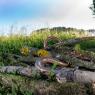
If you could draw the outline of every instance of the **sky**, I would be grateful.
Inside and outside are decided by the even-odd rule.
[[[91,5],[93,0],[0,0],[0,33],[6,33],[10,31],[10,27],[13,27],[15,31],[16,30],[20,28],[25,26],[26,27],[30,30],[41,28],[48,27],[55,27],[59,26],[72,27],[82,29],[95,29],[95,19],[92,14],[92,12],[89,8]]]

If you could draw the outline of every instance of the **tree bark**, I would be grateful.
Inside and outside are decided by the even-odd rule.
[[[15,74],[24,76],[31,77],[39,76],[40,74],[40,72],[34,67],[29,67],[31,66],[26,67],[20,66],[1,66],[0,69],[0,73],[4,73]]]
[[[95,63],[92,61],[90,62],[82,60],[68,54],[60,54],[60,56],[56,59],[62,60],[66,63],[69,63],[71,67],[76,67],[76,66],[80,67],[84,67],[85,69],[94,70],[95,70]]]
[[[69,68],[64,68],[60,70],[59,71],[56,75],[56,78],[59,83],[68,82],[68,81],[77,82],[89,83],[90,81],[90,83],[95,82],[95,72],[87,71],[80,70],[76,70]],[[40,71],[38,70],[34,67],[24,67],[18,66],[20,67],[16,66],[6,66],[4,67],[0,67],[0,72],[3,73],[10,73],[15,74],[16,72],[16,74],[25,76],[33,78],[33,77],[38,76],[42,73],[38,72]],[[60,82],[59,80],[60,78]],[[64,80],[65,78],[65,82]]]
[[[67,45],[72,46],[82,41],[91,40],[95,39],[95,37],[84,37],[82,38],[75,38],[66,40],[55,44],[53,47],[56,47],[57,45],[57,47],[61,45],[65,46],[65,45],[69,46]]]
[[[70,68],[62,68],[64,69],[60,70],[60,72],[56,74],[56,78],[59,83],[61,83],[69,81],[77,82],[84,83],[94,83],[95,81],[95,72],[87,71],[81,70],[77,70],[79,69],[75,70]]]

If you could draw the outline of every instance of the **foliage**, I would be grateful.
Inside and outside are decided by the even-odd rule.
[[[60,86],[59,84],[55,82],[54,85],[52,82],[51,85],[46,84],[43,82],[42,84],[42,79],[40,84],[38,87],[38,79],[36,82],[36,79],[31,81],[31,79],[24,78],[26,77],[22,77],[10,76],[5,77],[2,75],[0,75],[0,81],[1,79],[0,86],[0,91],[1,95],[32,95],[33,90],[34,92],[35,93],[40,93],[40,94],[33,94],[36,95],[61,95],[61,93],[65,95],[88,95],[86,94],[82,94],[82,92],[85,93],[87,93],[82,91],[86,89],[80,89],[80,85],[76,84],[77,83],[64,84]],[[29,51],[30,52],[28,47],[44,48],[43,47],[43,43],[44,39],[45,39],[49,36],[55,36],[61,39],[61,40],[65,40],[71,38],[81,37],[84,36],[85,33],[84,32],[70,29],[62,31],[62,29],[59,30],[61,30],[60,32],[55,29],[47,32],[47,30],[45,30],[42,32],[33,32],[30,36],[18,35],[12,35],[8,37],[0,37],[0,65],[3,65],[3,63],[9,64],[13,63],[10,61],[12,61],[11,57],[6,60],[6,53],[19,54],[20,56],[20,52],[21,53],[25,55],[28,55]],[[83,44],[87,42],[85,42],[79,45],[79,44],[74,48],[78,51],[80,51],[80,46],[85,49],[85,48],[92,47],[92,43],[91,45],[89,41],[88,40],[89,45]],[[37,52],[39,56],[48,56],[49,54],[49,52],[45,50],[41,49]],[[54,75],[53,71],[56,67],[56,64],[54,64],[51,71],[50,72],[50,78],[53,79],[54,79]],[[6,79],[6,81],[5,82],[4,79],[2,83],[2,77]],[[50,45],[54,43],[50,42]],[[7,81],[10,80],[10,79],[12,78],[12,80],[11,81]],[[45,85],[45,87],[39,87],[42,86]],[[41,94],[41,92],[42,91],[44,94]],[[92,42],[95,43],[95,41]],[[54,94],[49,94],[52,93]],[[94,45],[93,46],[94,48]],[[37,88],[39,89],[36,89]]]
[[[0,36],[0,65],[6,64],[7,66],[10,62],[10,65],[13,65],[14,61],[15,63],[19,63],[15,61],[17,60],[15,60],[11,57],[12,56],[8,57],[4,54],[16,54],[21,55],[21,51],[23,55],[28,55],[28,52],[29,54],[31,48],[34,47],[39,48],[39,49],[44,47],[43,43],[45,39],[49,36],[54,36],[61,40],[63,40],[63,41],[71,38],[75,38],[85,36],[87,36],[89,33],[86,35],[87,34],[83,31],[85,30],[79,30],[71,28],[67,28],[65,29],[64,27],[62,28],[59,27],[57,28],[58,27],[51,29],[48,31],[45,29],[37,31],[30,33],[32,34],[28,36],[22,35],[12,35],[7,37],[5,36]],[[48,43],[48,45],[50,45],[54,44],[57,40],[50,40]],[[42,51],[41,53],[42,55],[40,56],[46,55],[46,57],[49,53],[45,51],[44,54]],[[83,48],[86,46],[82,46]],[[93,42],[94,44],[94,41]]]
[[[95,11],[95,0],[93,0],[93,1],[94,13]]]
[[[49,80],[53,81],[52,80],[54,81],[56,79],[54,70],[56,69],[57,65],[57,63],[54,63],[50,71],[49,72],[49,78],[48,76]]]
[[[76,44],[74,48],[74,49],[76,52],[80,52],[81,50],[80,44]]]
[[[55,31],[48,31],[44,30],[46,31],[34,32],[32,32],[31,35],[27,36],[21,35],[12,35],[8,37],[4,36],[6,37],[3,36],[3,38],[1,35],[0,40],[0,53],[11,53],[20,54],[20,51],[19,51],[22,47],[26,46],[30,47],[43,48],[43,41],[49,36],[54,36],[60,38],[62,40],[68,39],[71,38],[75,38],[80,36],[81,37],[85,35],[85,33],[81,31],[77,30],[77,31],[72,30],[74,31],[70,30],[62,31],[59,32],[54,30]],[[50,42],[51,44],[53,43],[51,42]]]
[[[80,43],[81,48],[85,50],[88,49],[94,49],[95,47],[95,38],[94,40],[90,40],[84,41]]]

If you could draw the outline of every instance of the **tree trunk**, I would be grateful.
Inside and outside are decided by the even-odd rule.
[[[95,80],[95,72],[87,71],[80,70],[76,70],[69,68],[64,68],[60,70],[57,74],[55,73],[56,74],[56,78],[59,83],[60,83],[68,81],[77,82],[90,83],[88,82],[92,83],[93,82],[94,84]],[[39,70],[38,70],[34,67],[23,67],[19,66],[21,67],[15,66],[6,66],[4,67],[0,67],[0,72],[3,73],[8,73],[17,74],[25,76],[30,77],[32,78],[36,76],[36,77],[40,75],[41,74]],[[64,80],[65,78],[65,81]]]
[[[64,46],[67,45],[72,46],[82,41],[91,40],[95,39],[95,37],[85,37],[83,38],[75,38],[66,40],[55,44],[54,47],[62,45]]]
[[[69,68],[64,68],[62,69],[61,69],[59,73],[56,74],[56,78],[59,83],[61,83],[69,81],[77,82],[84,83],[94,83],[95,81],[95,72],[88,71],[80,70],[76,70]]]
[[[77,67],[75,66],[86,68],[84,69],[95,70],[95,63],[91,61],[92,62],[85,61],[77,58],[73,56],[73,58],[71,55],[67,54],[61,54],[58,58],[59,60],[63,60],[65,63],[69,63],[71,67]]]
[[[40,74],[40,72],[34,67],[29,67],[31,66],[26,67],[20,66],[1,66],[0,68],[0,72],[3,73],[15,74],[24,76],[31,77],[39,76]]]

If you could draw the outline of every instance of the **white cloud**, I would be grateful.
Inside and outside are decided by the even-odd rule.
[[[92,0],[57,0],[51,4],[46,15],[46,20],[50,23],[57,25],[61,25],[62,23],[62,25],[71,26],[79,28],[86,28],[84,29],[91,28],[95,28],[95,19],[93,19],[92,13],[90,9],[88,8],[91,6]]]
[[[92,0],[38,0],[40,1],[36,0],[35,1],[36,2],[40,2],[42,4],[47,4],[48,6],[49,7],[45,9],[47,9],[45,13],[45,14],[42,15],[42,16],[35,19],[31,17],[32,18],[26,19],[25,19],[22,21],[17,21],[18,23],[18,25],[23,25],[21,26],[28,24],[26,25],[31,25],[28,27],[33,27],[33,29],[42,27],[46,27],[48,22],[48,26],[62,26],[73,27],[87,29],[91,28],[95,28],[95,18],[93,18],[91,10],[89,8],[92,2]],[[19,2],[19,3],[23,1],[23,3],[31,2],[35,2],[33,1],[35,0],[22,0],[20,1]],[[8,1],[12,2],[14,0],[9,0]],[[2,0],[3,3],[5,3],[3,2],[8,0],[3,0],[5,1]],[[1,0],[0,2],[1,4]]]

